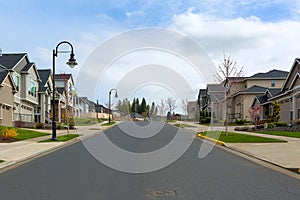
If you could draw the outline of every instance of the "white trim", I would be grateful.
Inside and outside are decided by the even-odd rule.
[[[299,63],[297,59],[298,59],[297,57],[294,61],[292,66],[287,77],[286,78],[282,86],[281,92],[282,90],[283,92],[284,87],[285,88],[287,81],[288,81],[293,69],[297,63],[298,65]]]
[[[294,77],[288,89],[289,90],[291,90],[291,88],[296,80],[297,80],[297,77],[300,77],[300,75],[298,71],[297,73]],[[296,86],[296,87],[300,87],[300,86]],[[293,89],[294,89],[294,88],[293,87]]]

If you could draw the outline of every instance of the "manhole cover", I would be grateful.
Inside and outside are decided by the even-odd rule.
[[[158,197],[169,197],[176,196],[176,191],[174,190],[170,190],[165,189],[161,190],[153,190],[149,193],[153,196]]]

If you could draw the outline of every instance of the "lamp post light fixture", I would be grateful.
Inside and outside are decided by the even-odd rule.
[[[109,125],[111,122],[111,116],[110,118],[111,112],[111,95],[112,91],[115,91],[115,98],[118,98],[117,90],[115,89],[111,89],[109,92],[109,104],[108,113],[109,117],[108,115],[109,119]]]
[[[75,56],[73,51],[73,47],[71,43],[67,41],[62,41],[57,45],[55,49],[53,49],[53,75],[52,73],[53,82],[52,107],[52,140],[57,140],[56,135],[56,110],[55,99],[56,95],[55,84],[55,57],[59,56],[58,55],[58,53],[70,53],[70,57],[67,63],[65,64],[69,65],[70,68],[74,68],[74,67],[79,64],[76,61]],[[67,44],[71,47],[71,51],[59,51],[58,49],[61,44]]]

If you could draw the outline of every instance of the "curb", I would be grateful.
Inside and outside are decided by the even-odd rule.
[[[217,144],[217,145],[227,147],[227,145],[222,141],[211,138],[203,135],[199,133],[198,132],[197,137],[201,138],[205,140],[208,140]]]
[[[210,138],[199,133],[197,135],[198,139],[199,138],[210,141],[220,146],[222,146],[234,151],[238,152],[251,157],[259,160],[273,165],[281,168],[287,170],[291,171],[297,174],[300,174],[300,168],[290,168],[284,167],[278,164],[268,160],[252,154],[241,150],[239,149],[234,148],[228,145],[224,142],[211,138]]]

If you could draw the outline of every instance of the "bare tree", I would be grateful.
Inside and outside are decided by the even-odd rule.
[[[176,109],[177,105],[176,107],[176,100],[170,97],[167,98],[165,104],[166,102],[166,106],[168,110],[168,112],[172,113],[172,111]]]
[[[230,94],[234,93],[233,91],[237,89],[233,87],[237,87],[238,79],[239,77],[243,77],[243,67],[239,68],[237,66],[237,62],[233,60],[230,56],[226,56],[224,52],[223,56],[224,55],[223,61],[219,64],[218,69],[218,73],[214,74],[215,79],[219,82],[220,82],[224,84],[225,94],[225,107],[226,127],[226,135],[228,135],[228,108],[229,102],[231,98],[232,101]]]
[[[162,122],[162,118],[164,115],[166,107],[165,101],[163,100],[162,99],[159,105],[157,105],[157,106],[160,116]]]
[[[186,121],[186,117],[188,113],[187,109],[188,107],[188,99],[182,99],[182,101],[181,106],[185,116],[185,119]]]

